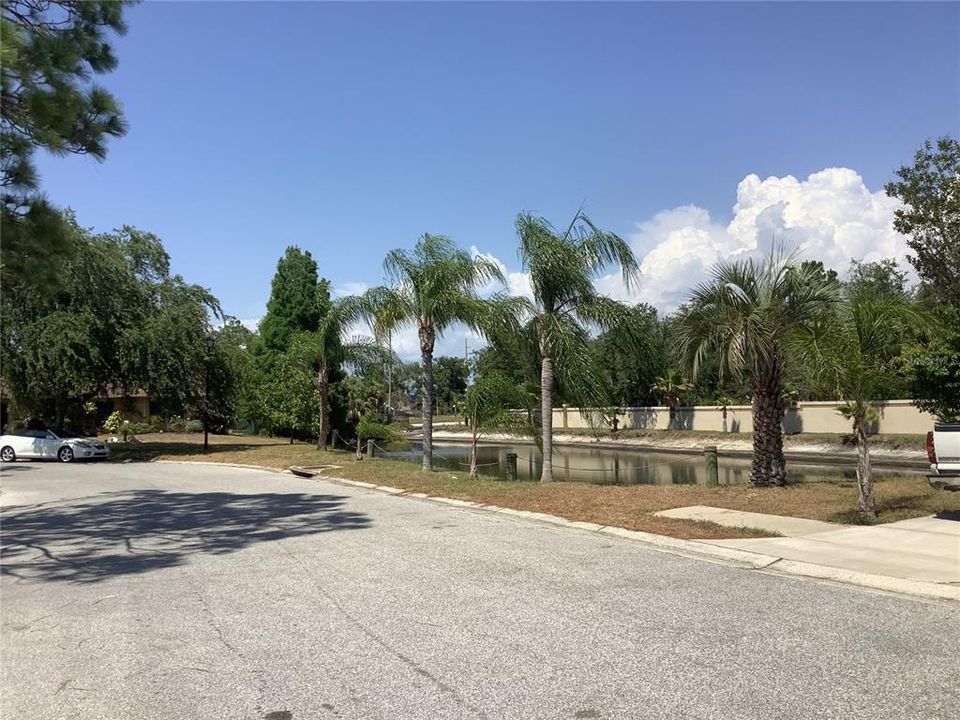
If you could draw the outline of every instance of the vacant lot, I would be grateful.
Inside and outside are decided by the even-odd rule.
[[[335,451],[319,452],[313,445],[263,437],[211,436],[209,452],[202,452],[202,436],[163,434],[142,436],[140,442],[113,446],[115,461],[161,459],[246,464],[284,469],[293,466],[326,466],[325,475],[381,484],[418,492],[558,515],[567,518],[692,539],[749,537],[760,533],[749,529],[725,528],[715,524],[657,517],[650,513],[677,507],[703,505],[845,523],[856,522],[856,487],[852,481],[815,483],[774,489],[757,489],[747,486],[710,488],[702,486],[597,485],[582,483],[550,483],[508,482],[487,478],[471,481],[464,474],[445,471],[423,474],[415,464],[374,458],[357,462],[351,452]],[[933,490],[922,475],[884,476],[876,482],[879,522],[889,522],[941,512],[960,511],[960,494]]]

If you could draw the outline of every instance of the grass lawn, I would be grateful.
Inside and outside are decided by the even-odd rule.
[[[692,539],[752,537],[766,534],[752,529],[727,528],[711,523],[656,517],[650,513],[677,507],[700,505],[845,523],[856,522],[857,491],[854,481],[809,483],[782,488],[756,489],[749,486],[728,487],[627,485],[619,486],[558,482],[545,485],[528,482],[508,482],[485,477],[471,482],[464,473],[441,471],[426,475],[413,463],[374,458],[357,462],[351,452],[336,451],[318,452],[313,445],[260,437],[210,436],[210,451],[203,453],[201,435],[158,434],[141,436],[140,442],[112,445],[114,461],[155,459],[205,461],[246,464],[285,469],[291,465],[308,466],[335,465],[339,467],[325,471],[327,475],[396,487],[409,491],[558,515],[566,518]],[[960,511],[960,494],[934,490],[921,475],[885,475],[875,483],[879,522],[888,522],[936,513]]]

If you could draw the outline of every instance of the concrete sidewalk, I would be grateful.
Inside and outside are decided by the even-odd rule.
[[[787,537],[800,537],[834,530],[844,526],[815,520],[741,511],[699,505],[672,509],[653,513],[658,516],[673,518],[713,522],[728,527],[743,527],[760,529]]]
[[[729,540],[704,540],[699,543],[757,553],[789,560],[843,569],[861,573],[943,584],[960,584],[960,518],[932,516],[873,526],[846,526],[758,513],[746,513],[702,506],[693,506],[657,513],[664,516],[712,521],[723,525],[756,527],[781,533],[785,537]]]

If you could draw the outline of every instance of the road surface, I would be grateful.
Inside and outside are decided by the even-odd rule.
[[[263,471],[167,463],[74,465],[19,463],[2,469],[2,717],[65,720],[187,719],[458,718],[870,718],[960,718],[960,605],[911,599],[671,555],[628,540]]]

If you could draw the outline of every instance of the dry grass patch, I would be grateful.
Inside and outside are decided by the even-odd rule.
[[[211,436],[210,452],[202,452],[202,435],[144,435],[139,443],[113,446],[115,460],[144,460],[153,459],[207,461],[257,465],[284,469],[292,465],[308,466],[337,465],[341,468],[327,473],[339,477],[400,488],[404,490],[562,516],[569,519],[692,539],[740,538],[769,534],[750,529],[725,527],[711,523],[656,517],[650,513],[673,508],[697,505],[845,523],[856,522],[857,490],[853,481],[808,483],[784,488],[758,489],[746,486],[712,488],[692,485],[634,485],[618,486],[558,482],[546,485],[530,482],[507,482],[486,477],[470,481],[465,474],[446,470],[425,474],[413,463],[374,458],[356,462],[352,453],[340,451],[318,452],[312,445],[258,437]],[[960,511],[960,494],[934,490],[921,475],[885,476],[875,484],[880,523],[937,513]]]

